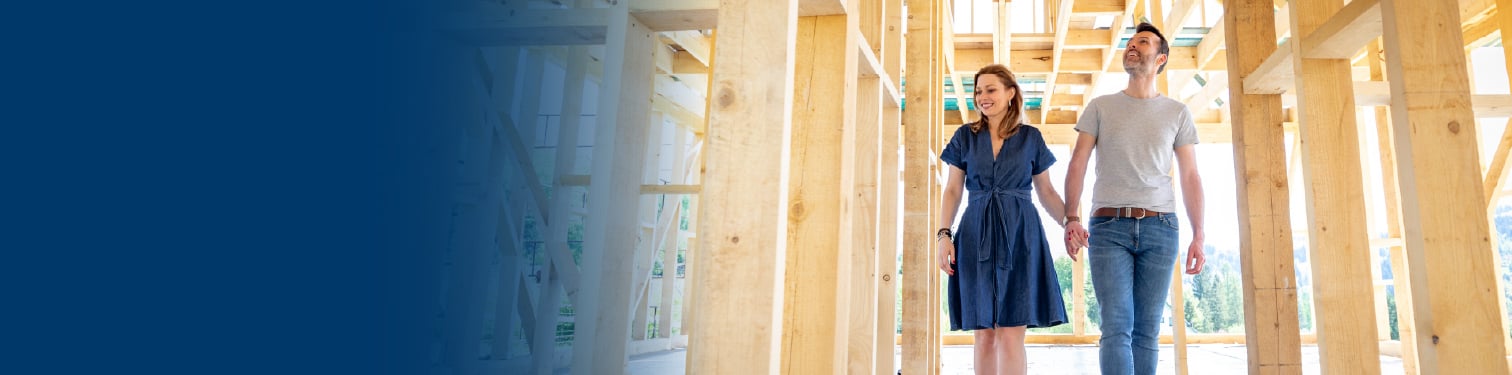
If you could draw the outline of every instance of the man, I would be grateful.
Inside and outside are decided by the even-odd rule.
[[[1173,159],[1179,164],[1179,176],[1187,214],[1193,233],[1184,264],[1186,274],[1199,274],[1204,263],[1203,195],[1194,155],[1197,136],[1191,113],[1183,103],[1157,93],[1154,78],[1162,72],[1170,51],[1168,41],[1152,24],[1140,23],[1124,49],[1123,65],[1130,78],[1125,90],[1093,99],[1085,108],[1075,128],[1079,132],[1066,180],[1066,241],[1069,255],[1074,259],[1082,246],[1088,247],[1092,280],[1101,309],[1100,365],[1103,375],[1154,374],[1158,358],[1159,325],[1167,296],[1178,246],[1179,225],[1170,172]],[[1089,157],[1095,148],[1098,152],[1091,214],[1085,227],[1074,214],[1078,209]]]

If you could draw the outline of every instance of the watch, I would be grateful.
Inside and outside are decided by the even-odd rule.
[[[1075,222],[1079,222],[1080,218],[1077,216],[1066,216],[1062,223],[1062,226],[1066,226],[1070,224],[1068,223]]]

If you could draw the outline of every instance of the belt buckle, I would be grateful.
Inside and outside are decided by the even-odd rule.
[[[1136,220],[1145,218],[1148,212],[1146,209],[1141,208],[1137,208],[1141,214],[1137,217],[1133,217],[1132,213],[1136,208],[1129,207],[1131,208],[1126,208],[1129,213],[1125,216],[1129,217],[1137,219]]]

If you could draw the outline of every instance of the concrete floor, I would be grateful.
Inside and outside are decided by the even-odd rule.
[[[1029,359],[1029,373],[1034,374],[1098,374],[1098,347],[1089,345],[1030,345],[1027,350]],[[1246,372],[1246,351],[1243,345],[1188,345],[1188,368],[1190,374],[1242,374]],[[661,375],[684,374],[687,352],[684,348],[670,351],[646,354],[629,358],[630,375]],[[943,350],[943,374],[973,374],[972,346],[945,346]],[[1303,346],[1302,353],[1304,374],[1320,374],[1317,346]],[[1163,345],[1158,372],[1162,374],[1174,374],[1174,349],[1169,345]],[[1381,374],[1403,374],[1402,365],[1400,358],[1381,356]],[[900,356],[900,349],[895,349],[895,363]]]

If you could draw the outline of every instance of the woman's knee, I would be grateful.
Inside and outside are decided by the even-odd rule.
[[[1016,327],[999,327],[994,329],[996,338],[1001,342],[1008,343],[1023,343],[1026,333],[1026,326],[1018,326]]]

